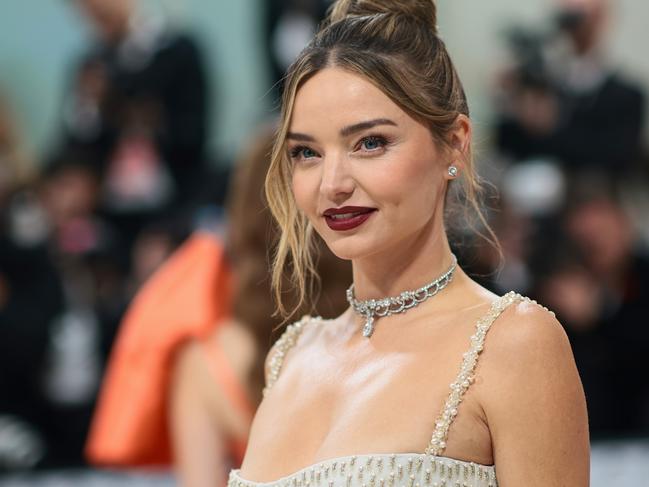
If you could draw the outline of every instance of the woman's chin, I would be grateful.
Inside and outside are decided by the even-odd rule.
[[[339,238],[332,241],[325,240],[328,247],[335,256],[343,260],[353,260],[360,259],[366,256],[370,255],[376,251],[376,249],[372,248],[365,243],[359,242],[358,239],[346,238]]]

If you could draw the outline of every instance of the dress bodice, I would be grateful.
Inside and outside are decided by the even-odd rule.
[[[266,482],[254,482],[242,478],[239,470],[231,470],[227,487],[456,487],[497,487],[496,467],[448,458],[443,456],[449,429],[458,412],[461,401],[474,379],[473,375],[489,328],[505,309],[513,303],[532,300],[511,292],[495,300],[487,313],[476,322],[475,332],[471,337],[470,349],[463,355],[462,365],[456,379],[450,386],[450,390],[442,411],[437,418],[431,441],[424,453],[364,454],[334,458],[317,463],[274,481]],[[273,348],[264,394],[268,393],[278,379],[285,356],[296,343],[303,329],[314,318],[307,317],[289,326]]]
[[[482,487],[497,487],[495,467],[457,460],[445,457],[419,453],[405,454],[371,454],[340,457],[317,463],[282,478],[269,482],[255,482],[246,480],[241,477],[238,470],[231,471],[227,487],[452,487],[459,486]]]

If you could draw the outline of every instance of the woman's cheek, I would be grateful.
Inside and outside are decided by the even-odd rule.
[[[294,173],[292,179],[292,188],[297,208],[309,218],[311,218],[314,211],[317,206],[317,191],[314,195],[311,187],[313,183],[308,177],[297,169]]]

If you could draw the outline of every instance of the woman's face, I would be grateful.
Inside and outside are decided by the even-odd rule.
[[[358,259],[427,241],[443,232],[443,200],[451,162],[434,140],[428,128],[413,119],[379,89],[362,77],[338,68],[326,68],[307,80],[297,93],[287,140],[287,148],[293,168],[292,186],[297,205],[336,255],[345,259]]]

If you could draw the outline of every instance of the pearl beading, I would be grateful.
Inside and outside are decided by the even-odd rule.
[[[483,349],[487,332],[495,321],[508,306],[525,298],[513,292],[510,292],[493,302],[487,314],[477,321],[475,333],[471,337],[471,347],[464,355],[460,371],[455,381],[449,385],[451,390],[447,398],[442,412],[436,421],[433,436],[426,450],[426,454],[439,455],[445,450],[448,432],[453,421],[457,415],[459,406],[466,392],[474,381],[474,374],[479,356]]]
[[[228,481],[228,487],[497,487],[496,473],[494,467],[442,457],[436,457],[424,454],[375,454],[341,457],[327,460],[308,467],[285,477],[271,482],[257,482],[245,480],[239,474],[239,470],[231,471]]]
[[[271,356],[268,371],[266,375],[266,385],[263,390],[264,397],[273,386],[279,377],[280,372],[286,355],[296,343],[306,324],[313,320],[318,318],[313,318],[308,315],[304,315],[299,321],[288,326],[282,335],[275,343],[271,352]]]

